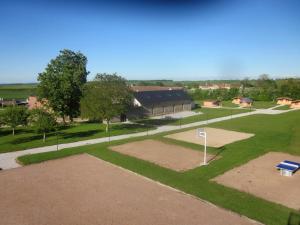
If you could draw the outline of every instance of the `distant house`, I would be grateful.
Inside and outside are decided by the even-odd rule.
[[[2,98],[0,100],[1,107],[8,106],[16,105],[16,101],[14,100],[6,100]]]
[[[242,107],[251,107],[253,103],[253,100],[249,98],[241,97],[235,97],[232,101],[232,103],[240,105]]]
[[[184,111],[190,111],[193,106],[193,102],[189,95],[182,89],[177,89],[153,90],[157,88],[152,88],[152,90],[145,88],[139,88],[133,92],[134,98],[134,107],[128,113],[129,118],[134,116],[136,117],[151,116],[155,116],[169,114]],[[147,91],[144,90],[147,89]]]
[[[215,107],[219,107],[221,104],[222,103],[218,100],[204,100],[203,103],[203,107],[207,107],[210,108]]]
[[[223,89],[227,89],[227,90],[231,89],[231,85],[226,83],[223,83],[219,84],[211,84],[199,85],[199,89],[204,90],[212,90]]]
[[[291,102],[290,107],[291,108],[300,108],[300,100],[295,100]]]
[[[251,107],[253,103],[253,100],[249,98],[241,98],[240,101],[240,106],[243,107]]]
[[[291,105],[293,100],[292,98],[286,97],[281,97],[277,98],[277,104],[282,105]]]
[[[199,85],[199,89],[204,90],[214,90],[219,89],[219,86],[216,84],[208,84],[204,85]]]
[[[237,104],[239,105],[241,100],[243,97],[235,97],[234,99],[233,97],[232,103]]]
[[[47,104],[47,100],[46,99],[42,100],[37,100],[39,99],[35,96],[29,96],[27,100],[28,108],[30,110],[40,108],[46,107],[44,106]]]
[[[19,106],[23,106],[27,104],[27,102],[22,100],[17,100],[13,99],[9,100],[1,98],[0,99],[0,105],[1,107],[12,106],[17,105]]]

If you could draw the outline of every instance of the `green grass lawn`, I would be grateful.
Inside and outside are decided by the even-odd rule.
[[[281,106],[280,106],[274,109],[275,110],[287,110],[291,109],[289,105],[283,105]]]
[[[4,89],[6,88],[0,88],[0,98],[9,99],[26,99],[31,95],[35,95],[36,91],[36,89],[32,88],[24,88],[20,89],[10,88]]]
[[[149,125],[135,124],[115,124],[111,125],[111,129],[109,134],[105,132],[105,125],[98,123],[79,123],[63,128],[59,129],[57,133],[54,132],[47,134],[47,138],[45,144],[42,140],[42,135],[38,134],[31,128],[17,128],[15,137],[11,135],[11,129],[5,128],[0,129],[0,153],[22,150],[36,147],[40,147],[45,146],[54,145],[58,143],[67,143],[84,140],[105,137],[109,135],[112,136],[139,132],[151,129],[154,129],[154,127]]]
[[[231,102],[233,101],[222,101],[222,107],[231,107],[236,108],[240,106]]]
[[[142,124],[157,125],[182,125],[196,122],[203,121],[211,119],[216,118],[233,115],[248,112],[251,110],[249,109],[237,109],[217,108],[199,108],[193,111],[199,112],[202,112],[202,114],[187,117],[179,119],[145,119],[137,121],[137,122]]]
[[[277,105],[276,102],[270,101],[254,101],[253,106],[253,108],[261,109],[270,108]]]
[[[219,159],[214,161],[207,166],[197,168],[184,172],[178,172],[167,169],[148,162],[108,150],[109,145],[125,143],[131,141],[145,139],[145,137],[136,138],[125,140],[67,149],[58,151],[25,156],[20,157],[19,160],[25,165],[85,152],[135,172],[147,177],[211,202],[215,204],[264,223],[272,225],[286,224],[289,214],[292,210],[281,205],[270,202],[247,193],[223,186],[209,180],[233,168],[243,164],[253,159],[270,151],[280,151],[300,155],[300,122],[300,111],[293,111],[285,114],[273,115],[255,115],[211,124],[210,126],[232,130],[246,132],[256,134],[252,138],[227,145],[225,147],[218,149],[209,148],[209,152],[214,152],[221,156]],[[177,141],[173,141],[175,143],[201,151],[204,147]],[[172,141],[163,137],[167,133],[148,137],[168,141]]]
[[[47,134],[47,139],[44,144],[42,140],[42,135],[38,134],[30,127],[22,128],[21,127],[16,130],[16,135],[12,136],[10,128],[4,128],[0,129],[0,153],[15,151],[38,147],[53,145],[60,143],[67,143],[84,140],[105,137],[109,136],[105,131],[105,125],[97,123],[80,123],[59,130],[56,138],[56,132],[54,132]],[[202,112],[202,114],[181,119],[182,120],[151,119],[141,120],[136,124],[116,124],[112,125],[110,135],[112,136],[131,133],[134,133],[152,129],[160,125],[175,125],[186,124],[205,120],[220,117],[246,112],[249,110],[241,109],[233,110],[220,108],[216,109],[203,108],[197,110]]]

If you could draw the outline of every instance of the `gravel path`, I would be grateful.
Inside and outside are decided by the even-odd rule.
[[[284,110],[260,109],[254,111],[228,116],[192,123],[179,126],[172,126],[168,125],[164,126],[161,126],[154,130],[144,132],[129,134],[114,136],[107,138],[108,137],[103,138],[93,139],[64,144],[56,145],[49,146],[36,148],[20,151],[4,153],[0,154],[0,168],[5,169],[9,169],[19,167],[21,166],[14,160],[18,157],[23,155],[39,153],[43,152],[54,151],[66,148],[76,147],[106,142],[109,141],[120,140],[135,137],[146,136],[160,133],[169,131],[173,131],[191,127],[200,126],[222,121],[229,120],[235,118],[243,117],[251,115],[260,114],[279,114],[284,113],[295,110],[297,109]]]

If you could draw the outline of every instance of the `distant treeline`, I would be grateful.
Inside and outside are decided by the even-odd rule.
[[[196,100],[212,99],[229,100],[239,95],[249,97],[257,101],[272,101],[278,97],[284,96],[285,97],[290,97],[294,99],[300,99],[300,78],[272,79],[267,75],[262,75],[257,79],[248,79],[246,78],[242,80],[212,80],[192,81],[188,81],[158,80],[130,80],[126,82],[131,85],[156,86],[178,86],[187,88],[192,97]],[[35,95],[37,83],[29,83],[27,84],[4,84],[0,85],[0,98],[11,99],[25,99],[30,95]],[[198,89],[200,85],[223,84],[231,84],[234,88],[229,89],[205,90]]]
[[[295,78],[279,79],[271,79],[266,75],[261,75],[259,79],[253,80],[246,79],[239,81],[241,87],[237,88],[226,89],[208,90],[194,89],[193,91],[189,91],[194,100],[214,99],[223,100],[230,100],[233,98],[238,96],[249,97],[257,101],[274,101],[278,97],[289,97],[295,99],[300,99],[300,79]]]

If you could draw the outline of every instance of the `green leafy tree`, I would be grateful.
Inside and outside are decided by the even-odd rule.
[[[4,124],[8,126],[12,129],[12,133],[14,137],[15,134],[15,130],[17,127],[18,126],[27,125],[27,120],[29,115],[27,110],[25,107],[15,106],[9,106],[3,111],[2,115],[2,119],[1,119],[3,123]]]
[[[115,74],[109,75],[111,74],[97,74],[94,81],[90,82],[85,85],[84,93],[83,97],[81,101],[81,113],[82,117],[106,122],[106,132],[108,132],[110,122],[112,118],[126,112],[132,103],[132,94],[130,89],[125,79]]]
[[[57,124],[56,121],[55,116],[51,113],[42,109],[35,109],[31,111],[30,120],[31,124],[32,124],[37,132],[38,133],[43,134],[43,142],[47,141],[46,140],[46,134],[51,131],[55,130]]]
[[[0,127],[4,125],[3,115],[3,111],[1,109],[0,114]]]
[[[50,107],[60,116],[62,117],[65,123],[65,117],[69,116],[70,120],[79,115],[80,103],[80,99],[82,96],[82,88],[86,81],[88,73],[86,69],[87,59],[82,53],[78,52],[76,53],[70,50],[62,50],[58,56],[50,61],[46,68],[44,72],[39,74],[38,79],[39,82],[38,87],[38,94],[40,98],[46,98]]]

